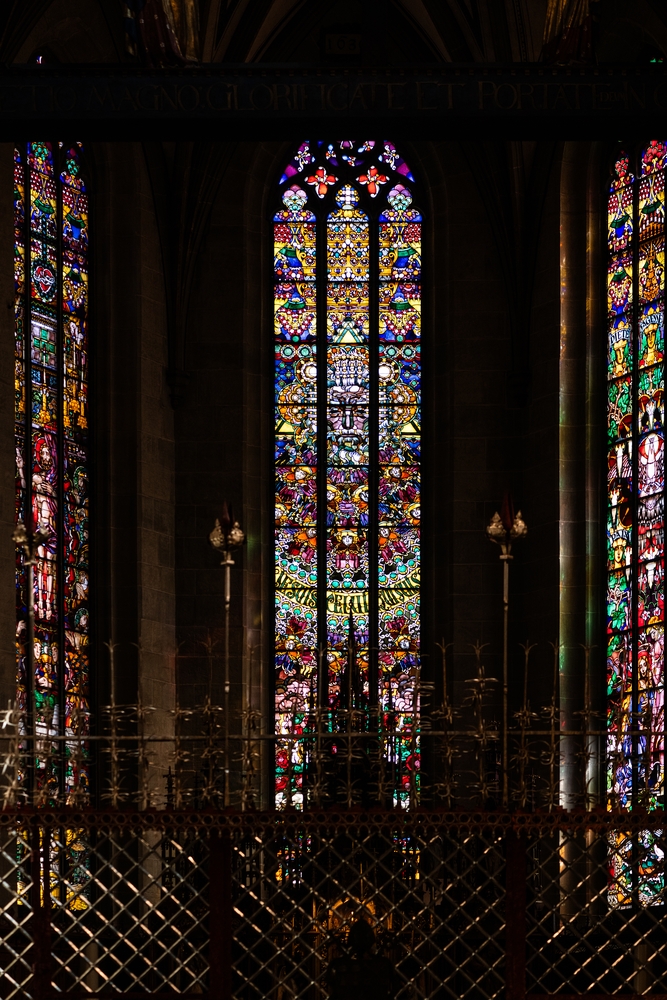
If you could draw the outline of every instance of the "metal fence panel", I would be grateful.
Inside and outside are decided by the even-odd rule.
[[[0,919],[2,923],[0,997],[40,999],[54,996],[207,994],[216,1000],[326,1000],[331,964],[349,954],[349,931],[360,917],[373,928],[376,951],[390,962],[399,999],[523,1000],[524,996],[667,994],[667,936],[664,925],[664,870],[655,862],[665,855],[661,814],[535,812],[531,813],[376,811],[261,813],[225,811],[45,811],[26,809],[0,812]]]

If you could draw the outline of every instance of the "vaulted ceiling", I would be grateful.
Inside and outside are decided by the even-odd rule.
[[[432,62],[530,62],[539,60],[548,0],[319,0],[318,4],[310,0],[174,0],[180,3],[195,2],[199,12],[199,49],[202,62],[261,62],[336,63],[391,65]],[[60,62],[107,63],[127,60],[123,27],[123,3],[119,0],[6,0],[0,6],[0,59],[6,63],[28,61],[41,47]],[[667,51],[667,10],[663,0],[634,0],[630,6],[623,0],[590,0],[597,22],[596,47],[600,61],[645,61]],[[142,0],[129,0],[136,7]]]

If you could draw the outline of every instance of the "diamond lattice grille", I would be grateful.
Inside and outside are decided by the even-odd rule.
[[[361,915],[374,927],[379,949],[395,964],[400,996],[436,997],[446,990],[461,997],[496,997],[504,988],[504,857],[500,837],[467,834],[458,838],[386,832],[359,834],[324,834],[303,832],[266,843],[255,837],[237,845],[233,877],[235,930],[235,995],[258,1000],[277,991],[295,997],[323,996],[328,963],[343,950],[350,925]]]
[[[25,811],[0,813],[1,998],[135,994],[152,995],[206,994],[219,1000],[326,1000],[330,964],[348,953],[348,932],[360,916],[373,927],[377,951],[391,963],[398,997],[479,1000],[555,994],[665,994],[667,990],[667,936],[664,931],[664,892],[651,895],[652,905],[645,905],[647,879],[656,884],[655,858],[665,855],[659,815],[569,813],[322,812],[315,814],[204,812]],[[628,869],[633,873],[628,897]]]

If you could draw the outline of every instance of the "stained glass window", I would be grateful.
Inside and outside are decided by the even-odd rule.
[[[417,794],[419,758],[413,703],[419,648],[421,214],[414,204],[414,177],[393,143],[386,140],[302,142],[280,179],[280,207],[274,216],[276,557],[275,680],[276,734],[288,738],[276,741],[276,804],[301,807],[307,797],[308,744],[316,722],[334,733],[340,712],[355,710],[366,728],[377,725],[384,754],[392,759],[392,801],[406,805]]]
[[[65,736],[64,755],[48,739],[41,745],[48,749],[35,755],[35,782],[49,793],[45,798],[70,797],[74,790],[85,793],[88,785],[88,768],[81,738],[87,734],[89,686],[88,424],[87,415],[88,360],[88,204],[80,144],[33,142],[16,147],[14,159],[16,519],[32,531],[40,530],[42,541],[36,550],[34,570],[34,642],[29,650],[27,572],[23,550],[17,552],[17,676],[19,703],[32,715],[37,735]],[[30,705],[30,662],[34,670],[34,704]]]
[[[636,158],[622,150],[616,158],[608,199],[607,391],[608,437],[607,483],[608,729],[607,781],[609,806],[657,808],[664,806],[664,296],[665,230],[664,196],[667,143],[652,140]],[[647,831],[635,839],[619,831],[611,852],[612,864],[612,905],[650,905],[660,901],[664,888],[664,857],[654,834]]]

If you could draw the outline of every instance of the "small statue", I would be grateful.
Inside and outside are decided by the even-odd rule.
[[[370,925],[363,919],[359,917],[352,926],[348,936],[347,947],[352,957],[347,956],[335,959],[331,962],[326,974],[326,982],[329,993],[330,1000],[393,1000],[398,990],[398,983],[395,969],[387,958],[374,954],[375,944],[375,934]]]

